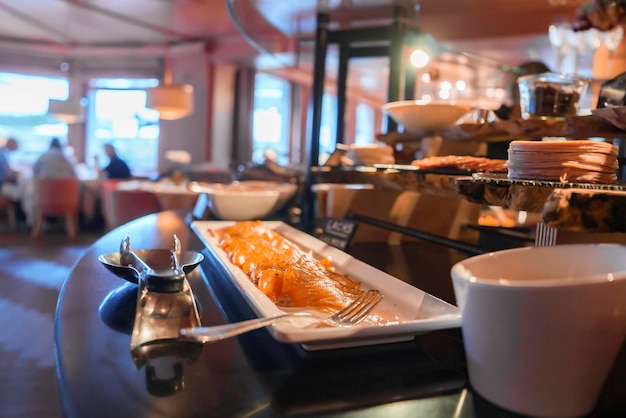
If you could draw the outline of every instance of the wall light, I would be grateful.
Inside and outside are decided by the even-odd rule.
[[[50,99],[49,102],[48,114],[53,116],[58,120],[69,124],[82,123],[85,119],[85,110],[82,98],[72,98],[65,101],[61,100]]]

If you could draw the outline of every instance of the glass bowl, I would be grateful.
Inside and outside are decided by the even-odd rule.
[[[590,81],[582,76],[556,73],[542,73],[523,76],[517,80],[520,96],[521,116],[525,119],[540,119],[563,118],[567,116],[576,116]]]

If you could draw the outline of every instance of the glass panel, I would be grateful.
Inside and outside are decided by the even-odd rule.
[[[101,166],[105,166],[109,163],[103,148],[105,143],[112,143],[120,157],[127,162],[134,176],[145,176],[157,172],[158,156],[158,141],[160,132],[158,112],[145,108],[146,98],[146,90],[128,89],[117,90],[109,89],[100,89],[89,92],[90,110],[88,116],[87,145],[87,154],[92,161],[94,156],[98,157]],[[101,79],[92,81],[91,85],[99,85],[131,87],[138,85],[147,85],[145,80],[123,79],[117,79],[107,82]]]
[[[53,137],[58,137],[62,142],[66,142],[67,134],[67,124],[59,121],[47,114],[49,99],[67,100],[69,92],[69,84],[67,78],[24,75],[11,73],[0,73],[0,138],[13,137],[19,141],[19,149],[10,154],[11,162],[17,166],[31,166],[38,157],[48,149],[50,141]]]
[[[324,93],[322,101],[322,110],[320,131],[319,154],[319,164],[324,164],[336,147],[337,111],[337,100],[336,96],[328,93]]]
[[[290,108],[290,84],[286,81],[268,74],[258,73],[255,78],[254,107],[252,137],[252,160],[257,163],[263,163],[265,159],[265,152],[270,151],[276,153],[276,161],[282,165],[287,165],[289,161],[289,134]]]
[[[375,118],[374,115],[374,111],[370,106],[363,103],[358,103],[356,110],[356,124],[355,145],[365,145],[374,143],[375,138],[374,129]]]

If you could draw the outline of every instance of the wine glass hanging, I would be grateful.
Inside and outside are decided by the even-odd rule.
[[[564,23],[556,23],[549,26],[549,40],[553,48],[555,55],[555,71],[560,72],[562,71],[563,62],[565,57],[569,51],[569,45],[567,33],[568,31],[568,25]]]
[[[607,72],[606,77],[609,78],[613,75],[613,68],[615,52],[623,40],[624,36],[624,26],[618,25],[607,31],[602,31],[592,27],[584,30],[576,30],[566,22],[555,23],[550,25],[548,33],[549,40],[555,55],[555,72],[567,72],[578,73],[581,68],[581,60],[588,50],[592,64],[593,64],[596,53],[600,47],[604,46],[608,50]],[[565,59],[572,51],[574,55],[573,68],[569,64]]]
[[[603,37],[602,38],[605,45],[609,52],[607,66],[607,78],[611,78],[613,74],[613,69],[614,55],[616,50],[622,42],[624,35],[624,30],[622,26],[618,25],[611,30],[603,33]]]

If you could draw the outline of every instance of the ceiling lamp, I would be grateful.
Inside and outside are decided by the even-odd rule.
[[[182,85],[165,85],[147,89],[146,107],[158,111],[161,119],[168,120],[173,120],[188,116],[193,113],[193,87],[187,83]]]
[[[50,99],[49,102],[48,114],[53,116],[60,121],[69,124],[73,124],[83,122],[85,119],[85,110],[82,98],[73,98],[75,99],[61,100]]]
[[[163,84],[154,88],[146,89],[147,96],[146,101],[146,107],[158,111],[161,119],[166,120],[173,120],[185,117],[193,113],[194,109],[194,105],[193,86],[189,84],[171,84],[171,72],[169,56],[166,56],[165,63]]]

